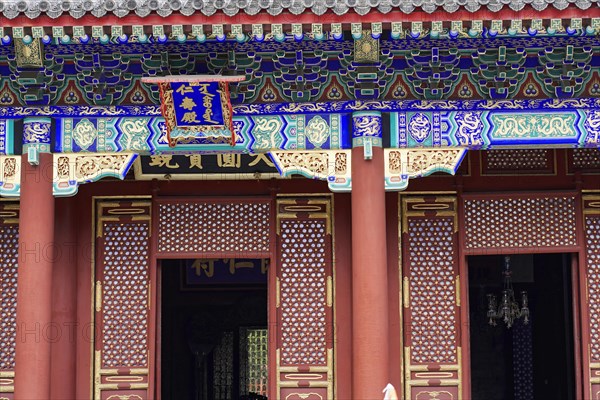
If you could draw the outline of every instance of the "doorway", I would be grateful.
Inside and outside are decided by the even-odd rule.
[[[267,281],[268,259],[200,259],[196,260],[161,260],[161,394],[163,399],[208,400],[251,399],[266,399],[268,382]]]
[[[504,400],[529,400],[534,399],[553,400],[575,400],[574,350],[571,266],[570,254],[532,254],[527,255],[512,255],[507,259],[503,256],[472,256],[468,258],[471,372],[471,391],[473,399]],[[521,313],[521,317],[515,319],[512,327],[503,317],[495,318],[489,313],[499,309],[506,284],[505,274],[508,262],[510,284],[514,290],[516,307]],[[526,323],[524,307],[530,311]]]

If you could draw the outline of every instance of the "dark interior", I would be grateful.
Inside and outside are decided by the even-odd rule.
[[[497,321],[497,326],[489,326],[487,317],[488,303],[487,293],[494,293],[499,300],[503,284],[504,256],[477,256],[468,258],[469,272],[470,339],[472,399],[492,400],[527,400],[531,399],[550,400],[575,400],[574,376],[572,296],[570,255],[566,254],[511,255],[512,282],[517,301],[521,304],[521,291],[526,290],[528,294],[530,314],[529,324],[525,325],[520,318],[509,330],[503,321]]]
[[[216,260],[208,269],[208,260],[180,260],[161,260],[161,393],[163,399],[202,400],[241,399],[266,399],[267,379],[267,273],[258,271],[263,260]],[[249,267],[253,262],[256,267],[253,272]],[[247,266],[242,273],[238,267]]]

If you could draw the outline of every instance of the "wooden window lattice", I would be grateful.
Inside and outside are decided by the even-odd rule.
[[[465,229],[465,249],[531,248],[548,247],[564,247],[577,245],[576,224],[576,200],[574,196],[565,195],[537,197],[529,196],[515,196],[508,195],[483,198],[474,198],[465,196],[464,205]]]
[[[7,371],[14,370],[15,366],[16,315],[17,299],[17,271],[18,249],[18,225],[0,225],[0,371]]]
[[[269,251],[269,233],[270,207],[268,202],[178,202],[170,201],[159,204],[159,226],[158,253],[223,253],[240,254],[263,253]]]

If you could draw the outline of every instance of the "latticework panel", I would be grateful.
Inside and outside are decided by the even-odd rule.
[[[507,195],[484,198],[474,198],[465,196],[464,205],[465,229],[465,249],[537,248],[542,247],[565,247],[577,245],[576,228],[576,200],[574,196],[546,196],[542,197],[526,196],[511,196]]]
[[[234,253],[239,254],[269,252],[269,230],[270,208],[268,202],[164,202],[159,204],[159,222],[158,249],[159,253]]]
[[[501,149],[499,150],[490,150],[482,153],[482,172],[485,174],[514,174],[525,173],[529,174],[536,173],[550,173],[554,172],[554,151],[550,149],[513,149],[507,150]]]
[[[301,221],[283,220],[281,224],[281,264],[280,275],[282,335],[281,365],[327,365],[326,329],[326,287],[327,281],[325,244],[326,222],[321,220],[313,221]]]
[[[18,250],[18,225],[0,225],[0,371],[14,370],[15,364],[16,315],[17,299],[17,272]]]
[[[579,149],[573,149],[568,152],[568,171],[571,173],[577,171],[600,173],[600,149],[596,148],[581,148]]]
[[[587,268],[588,293],[589,301],[589,325],[591,341],[590,345],[591,359],[594,362],[600,362],[600,216],[596,217],[586,217],[585,222],[586,248]]]
[[[153,398],[153,387],[148,376],[153,367],[153,320],[150,310],[154,301],[152,285],[154,273],[150,268],[151,205],[149,201],[142,200],[124,201],[101,201],[97,203],[97,252],[95,277],[96,281],[95,294],[95,318],[97,329],[94,346],[95,350],[94,369],[94,400],[125,398],[145,399]]]
[[[137,367],[148,367],[147,319],[148,315],[148,249],[149,227],[147,223],[106,223],[104,227],[104,262],[102,288],[102,307],[103,331],[102,368]]]
[[[267,361],[269,358],[268,352],[269,336],[267,329],[248,329],[245,333],[244,338],[246,354],[248,355],[248,362],[245,369],[246,376],[244,381],[245,387],[244,393],[255,393],[263,396],[267,395],[267,380],[268,376]]]
[[[312,199],[296,199],[280,199],[277,204],[278,213],[277,230],[279,237],[278,243],[277,286],[277,325],[278,355],[277,361],[280,389],[276,398],[310,398],[333,399],[333,364],[332,309],[333,303],[330,204],[329,199],[322,198]],[[311,387],[299,388],[301,380],[311,380]]]
[[[406,327],[404,331],[404,366],[406,373],[404,399],[428,399],[435,395],[443,394],[443,398],[459,398],[461,382],[461,369],[459,284],[457,244],[457,203],[455,197],[443,196],[429,196],[425,197],[402,197],[402,267],[403,295],[402,300],[403,320]],[[440,380],[439,370],[443,371],[444,379]]]
[[[411,354],[413,363],[455,363],[457,359],[457,350],[455,276],[455,269],[454,264],[455,254],[453,241],[454,235],[454,218],[420,219],[412,218],[408,220],[409,256],[409,271],[410,287],[409,294],[411,314]]]

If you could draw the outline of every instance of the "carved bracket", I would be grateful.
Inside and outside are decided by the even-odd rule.
[[[401,191],[407,188],[409,180],[430,175],[436,172],[443,172],[454,175],[466,153],[467,149],[384,149],[385,175],[385,185],[386,191]]]
[[[385,175],[385,191],[398,191],[405,190],[408,186],[409,179],[428,176],[436,172],[444,172],[454,175],[466,153],[467,149],[384,149]],[[315,179],[327,180],[331,191],[336,192],[351,192],[351,154],[349,150],[328,151],[290,151],[270,152],[271,156],[280,174],[286,177],[296,174]]]
[[[134,153],[94,154],[80,154],[54,154],[54,164],[55,168],[54,179],[54,196],[59,197],[66,197],[75,195],[80,184],[95,182],[103,178],[108,177],[118,178],[123,180],[138,155]]]
[[[327,180],[330,190],[334,192],[349,192],[351,189],[351,150],[326,150],[320,151],[314,150],[312,151],[275,151],[270,154],[277,168],[281,175],[286,177],[297,174],[314,179]]]
[[[53,183],[53,193],[55,197],[66,197],[75,195],[80,184],[95,182],[105,177],[124,178],[137,157],[136,153],[116,153],[100,154],[80,153],[78,154],[54,154]],[[21,168],[21,156],[0,156],[0,197],[20,197]]]

